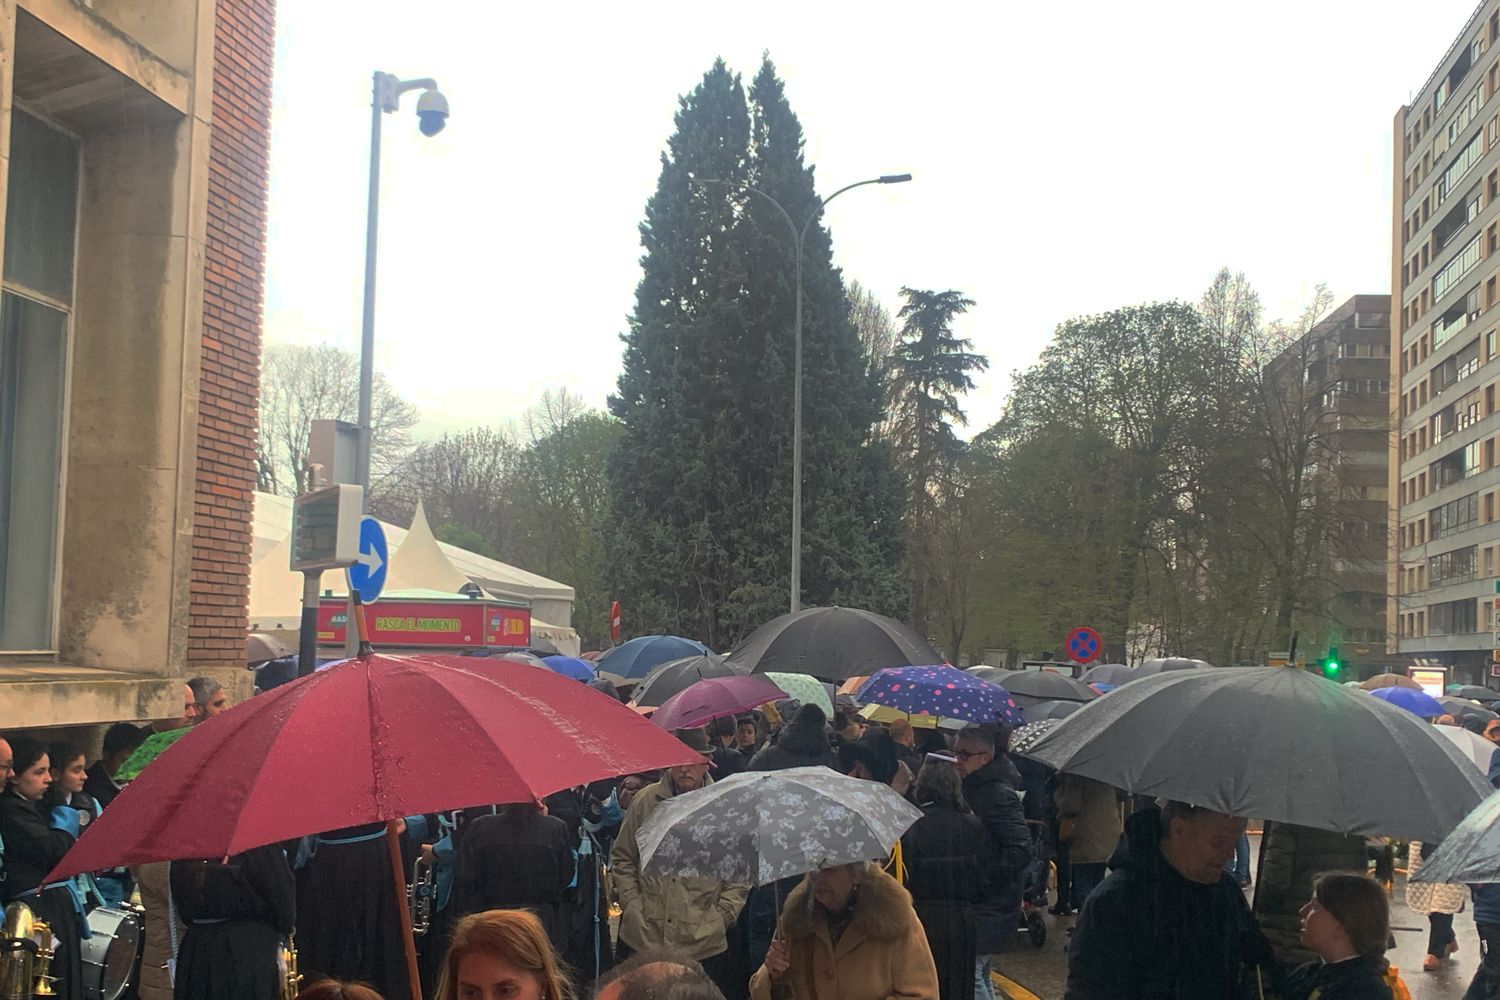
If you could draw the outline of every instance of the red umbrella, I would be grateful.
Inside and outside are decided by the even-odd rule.
[[[739,714],[787,697],[787,693],[763,675],[748,675],[707,678],[697,681],[678,693],[667,698],[655,711],[652,720],[659,727],[670,730],[703,726],[711,720]]]
[[[701,756],[615,700],[561,675],[500,659],[374,655],[348,660],[251,699],[199,725],[146,768],[90,826],[49,877],[50,881],[86,871],[173,859],[226,857],[254,847],[358,824],[386,821],[393,857],[399,857],[395,822],[405,816],[482,805],[533,801],[565,788],[613,776],[701,761]],[[204,809],[198,793],[205,775],[214,783],[215,808]],[[392,870],[405,914],[402,866],[395,862]],[[409,965],[415,978],[414,952],[409,948]]]

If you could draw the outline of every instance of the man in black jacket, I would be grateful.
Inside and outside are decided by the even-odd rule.
[[[997,735],[991,730],[972,726],[959,734],[954,753],[959,771],[963,773],[963,795],[971,810],[984,824],[993,853],[992,876],[975,911],[978,952],[976,972],[976,997],[989,997],[989,956],[1006,948],[1015,938],[1019,927],[1025,874],[1032,859],[1032,843],[1017,787],[1020,776],[1007,758],[997,752]]]
[[[1168,802],[1160,809],[1144,809],[1127,820],[1124,841],[1110,862],[1113,871],[1090,895],[1079,918],[1071,945],[1065,1000],[1190,1000],[1240,997],[1247,966],[1264,966],[1267,984],[1274,966],[1270,945],[1260,931],[1233,876],[1223,870],[1234,851],[1246,821],[1178,802]]]

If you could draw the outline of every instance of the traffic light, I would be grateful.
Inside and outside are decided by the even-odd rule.
[[[1336,680],[1341,673],[1342,667],[1338,647],[1329,647],[1327,654],[1322,662],[1322,671],[1325,677]]]

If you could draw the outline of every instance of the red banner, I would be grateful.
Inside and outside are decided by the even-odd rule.
[[[621,609],[619,601],[613,601],[610,610],[610,637],[612,642],[619,643],[621,632]]]
[[[475,600],[452,601],[382,600],[363,608],[371,642],[377,647],[425,647],[451,649],[498,647],[524,648],[530,645],[530,612],[528,608]],[[323,645],[343,645],[347,610],[343,599],[323,601],[320,605],[318,623],[318,644]]]

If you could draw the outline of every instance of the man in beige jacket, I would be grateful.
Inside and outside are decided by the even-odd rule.
[[[711,878],[643,875],[637,833],[663,800],[697,790],[709,782],[707,759],[703,763],[670,768],[657,783],[645,787],[634,796],[611,854],[612,875],[621,911],[616,955],[622,960],[638,952],[661,952],[699,961],[712,979],[724,990],[736,973],[730,968],[728,932],[734,927],[747,898],[748,886],[725,883]],[[704,729],[678,731],[677,736],[690,747],[706,755],[711,751]],[[737,993],[745,989],[741,981]]]

